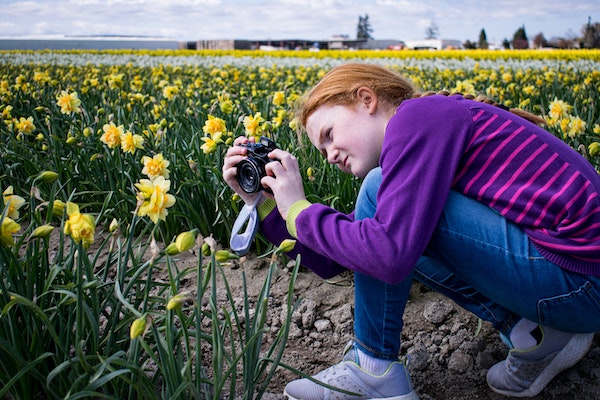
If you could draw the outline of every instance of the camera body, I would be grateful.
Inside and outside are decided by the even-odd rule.
[[[241,188],[247,193],[255,193],[261,190],[267,190],[260,184],[260,180],[266,175],[265,166],[268,163],[277,160],[268,158],[268,154],[278,147],[275,142],[262,135],[258,143],[252,143],[240,144],[240,146],[247,148],[247,154],[248,158],[239,162],[237,166],[237,180]]]

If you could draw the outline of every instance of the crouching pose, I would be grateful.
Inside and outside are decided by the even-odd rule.
[[[274,195],[250,194],[241,190],[236,179],[236,165],[247,156],[245,146],[233,146],[228,150],[223,169],[224,180],[249,204],[259,203],[260,230],[276,245],[286,238],[298,239],[291,256],[302,255],[302,263],[324,279],[346,270],[354,270],[355,290],[354,339],[346,349],[342,361],[316,374],[315,379],[332,386],[361,394],[362,398],[417,399],[404,363],[398,360],[403,317],[412,279],[417,279],[493,325],[511,348],[506,358],[487,371],[487,383],[492,391],[513,397],[534,397],[558,374],[581,360],[592,346],[594,332],[600,330],[600,177],[588,161],[542,127],[544,120],[524,111],[460,95],[417,93],[407,79],[377,65],[350,63],[333,68],[304,98],[297,116],[312,143],[330,163],[363,180],[353,213],[345,214],[321,204],[312,204],[306,200],[297,159],[285,150],[275,149],[268,156],[280,161],[266,164],[267,176],[260,180]],[[302,400],[359,398],[326,388],[306,378],[288,383],[284,393],[290,398]],[[237,138],[236,144],[247,143],[248,138]]]

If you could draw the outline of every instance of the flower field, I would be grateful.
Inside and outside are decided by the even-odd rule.
[[[296,100],[333,66],[352,60],[382,64],[410,77],[419,89],[486,95],[510,107],[524,108],[547,118],[549,130],[574,148],[600,171],[600,51],[576,51],[490,51],[394,52],[390,51],[252,52],[239,51],[0,52],[0,190],[3,194],[0,223],[0,398],[182,398],[261,397],[277,367],[288,367],[280,362],[288,332],[285,322],[275,342],[264,342],[265,314],[269,306],[270,273],[258,299],[245,297],[241,309],[235,303],[221,271],[236,256],[227,250],[230,230],[242,204],[221,181],[221,165],[226,148],[240,135],[267,136],[299,158],[309,201],[326,203],[342,211],[350,211],[360,182],[330,166],[305,139],[297,139],[293,110]],[[273,255],[269,269],[277,268],[277,256],[289,242],[276,249],[258,237],[254,250],[258,254]],[[196,266],[181,268],[178,257],[193,251]],[[197,281],[193,290],[182,291],[182,281],[191,276]],[[229,307],[217,306],[217,290],[225,291]],[[288,321],[295,305],[290,286],[288,301]],[[159,270],[167,279],[154,279]]]

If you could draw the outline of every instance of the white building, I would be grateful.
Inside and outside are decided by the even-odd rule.
[[[435,50],[452,49],[459,49],[463,47],[461,42],[459,40],[441,39],[424,39],[420,40],[405,40],[405,45],[410,49],[431,49]]]

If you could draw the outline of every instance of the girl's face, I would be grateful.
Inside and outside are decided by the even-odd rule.
[[[389,117],[384,112],[375,112],[377,108],[376,103],[360,101],[354,105],[346,106],[339,105],[321,106],[308,117],[306,125],[307,134],[311,142],[323,155],[329,163],[334,164],[342,171],[353,175],[362,178],[372,169],[378,166],[386,127]]]

